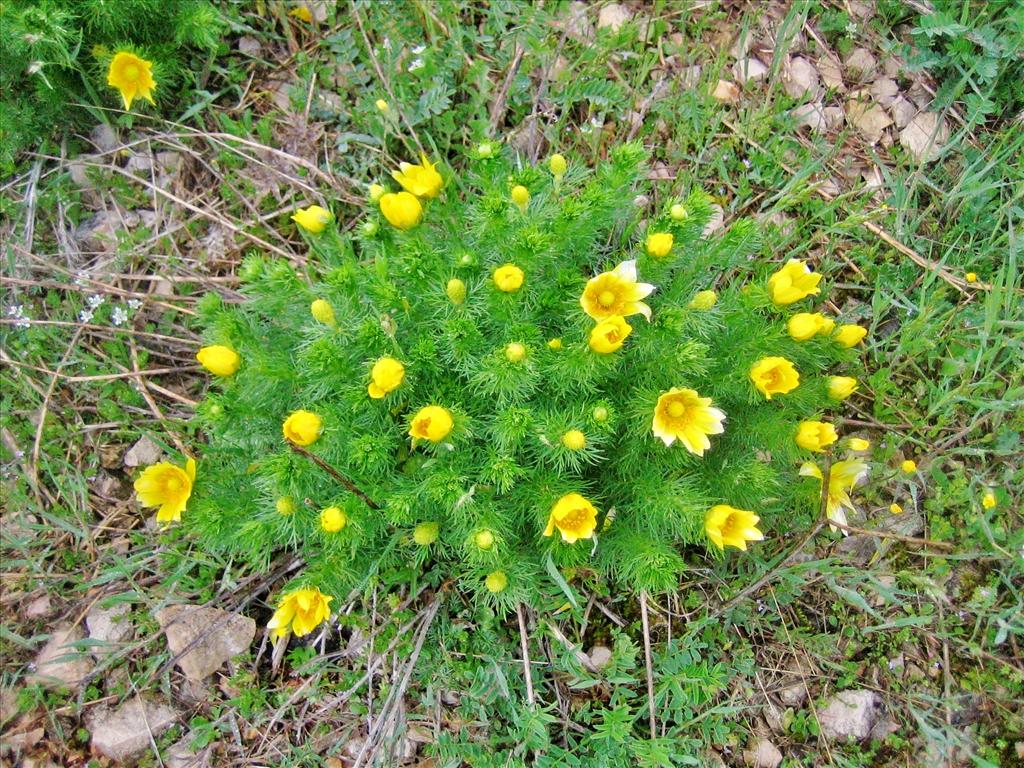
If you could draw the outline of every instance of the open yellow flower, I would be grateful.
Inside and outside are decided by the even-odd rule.
[[[837,434],[834,425],[819,421],[804,421],[799,424],[797,435],[795,439],[797,444],[804,449],[816,452],[821,452],[829,445],[837,441]]]
[[[773,395],[789,393],[799,385],[799,375],[792,362],[783,357],[769,356],[760,360],[752,366],[749,376],[755,387],[765,395],[766,399],[771,400]]]
[[[580,539],[588,539],[592,537],[596,528],[597,509],[592,503],[578,493],[570,493],[560,498],[551,509],[548,523],[543,535],[552,536],[556,528],[560,533],[563,541],[568,544],[573,544]]]
[[[400,386],[404,380],[405,370],[403,363],[393,358],[385,357],[378,360],[374,365],[371,371],[371,382],[368,386],[368,393],[371,398],[380,399]]]
[[[130,110],[132,101],[140,97],[154,104],[152,93],[157,84],[152,75],[152,63],[130,52],[124,51],[117,53],[110,62],[107,81],[109,85],[119,90],[122,96],[126,110]]]
[[[588,316],[599,321],[616,316],[625,317],[638,313],[650,320],[651,310],[642,300],[655,290],[655,285],[637,282],[636,260],[630,260],[621,263],[612,271],[602,273],[590,279],[586,285],[580,299],[580,304]]]
[[[419,224],[423,213],[422,205],[417,197],[406,191],[395,193],[386,193],[381,196],[379,202],[380,210],[389,223],[396,228],[403,230],[411,229]]]
[[[661,394],[655,408],[652,427],[653,434],[670,447],[677,439],[691,453],[701,457],[710,446],[708,435],[721,434],[724,430],[725,413],[712,406],[712,398],[702,397],[694,390],[672,387],[669,391]]]
[[[849,449],[853,451],[860,452],[866,451],[872,446],[869,440],[862,438],[852,437],[846,442]]]
[[[854,324],[846,324],[839,327],[834,336],[835,340],[842,346],[846,348],[852,348],[861,342],[867,334],[867,329],[861,326]]]
[[[313,14],[306,5],[298,5],[290,11],[288,15],[297,18],[306,23],[312,23],[314,18]]]
[[[420,409],[412,419],[409,434],[413,439],[414,445],[417,439],[423,439],[435,443],[439,442],[449,435],[453,427],[453,420],[450,412],[441,406],[431,405]]]
[[[305,410],[298,410],[289,415],[282,425],[282,431],[285,439],[298,446],[308,446],[315,442],[321,434],[322,428],[322,418],[316,414]]]
[[[768,291],[773,302],[777,305],[789,305],[810,295],[817,295],[820,291],[818,285],[821,279],[821,273],[812,272],[805,262],[797,259],[790,259],[782,268],[771,275],[768,281]]]
[[[196,358],[203,367],[215,375],[221,377],[231,376],[239,369],[241,358],[235,351],[223,345],[212,345],[203,347],[196,353]]]
[[[993,509],[997,504],[997,500],[995,494],[991,491],[986,491],[982,497],[981,503],[984,509]]]
[[[599,322],[591,331],[589,338],[589,345],[592,350],[600,354],[610,354],[621,348],[625,340],[632,333],[632,327],[620,316],[615,316]]]
[[[792,316],[787,323],[787,329],[790,336],[797,341],[805,341],[819,334],[831,332],[834,326],[834,320],[819,313],[799,313]]]
[[[645,243],[646,252],[651,256],[655,258],[662,258],[668,255],[672,248],[674,240],[673,234],[669,233],[652,233],[647,236]]]
[[[406,191],[420,198],[431,199],[438,195],[443,185],[443,179],[436,169],[435,165],[431,164],[425,154],[421,154],[421,164],[400,163],[400,171],[393,171],[392,176]]]
[[[705,520],[705,531],[708,537],[719,549],[724,550],[728,545],[746,551],[748,541],[759,541],[764,539],[762,532],[756,527],[760,519],[759,516],[750,511],[738,509],[728,505],[715,505],[707,512]]]
[[[835,462],[831,465],[826,510],[827,518],[842,525],[847,525],[846,509],[856,510],[849,495],[856,484],[867,476],[869,469],[868,464],[852,459]],[[799,475],[816,477],[819,481],[823,481],[823,474],[818,464],[807,462],[800,467]],[[829,525],[833,531],[837,530],[835,525]]]
[[[500,290],[507,293],[514,292],[520,288],[524,281],[524,273],[522,269],[513,264],[506,264],[495,269],[493,273],[493,281],[496,287]]]
[[[277,608],[267,627],[273,631],[273,639],[277,640],[291,632],[300,637],[310,633],[330,616],[329,604],[334,598],[324,594],[317,587],[299,588],[288,593],[281,598]]]
[[[321,234],[333,218],[332,213],[323,207],[316,205],[311,205],[304,209],[298,209],[290,218],[300,227],[304,230],[312,234]]]
[[[191,495],[196,475],[196,461],[190,457],[186,462],[184,469],[168,462],[161,462],[146,468],[133,485],[140,504],[145,507],[159,507],[157,514],[157,522],[179,521]]]

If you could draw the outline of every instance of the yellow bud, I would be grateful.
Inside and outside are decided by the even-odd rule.
[[[917,471],[917,466],[915,461],[908,459],[901,463],[900,467],[903,472],[907,474],[911,474]]]
[[[600,423],[607,421],[609,414],[607,408],[602,406],[598,406],[593,409],[592,414],[593,419],[597,422]]]
[[[560,179],[566,173],[567,167],[567,162],[565,157],[560,154],[553,154],[549,161],[549,168],[551,172],[556,179]]]
[[[851,348],[861,342],[867,333],[867,329],[855,324],[847,324],[839,327],[834,336],[835,340],[842,346],[846,348]]]
[[[982,506],[986,509],[990,509],[994,508],[997,504],[997,499],[992,491],[987,491],[982,498]]]
[[[967,272],[965,275],[966,282],[971,283],[975,283],[978,279],[978,275],[974,272]]]
[[[399,229],[408,230],[419,224],[423,213],[422,205],[417,197],[406,191],[395,193],[389,193],[382,195],[379,201],[380,209],[382,213],[391,225]]]
[[[477,148],[477,153],[480,158],[491,158],[493,155],[493,145],[489,142],[480,142]]]
[[[530,194],[527,188],[521,185],[516,185],[511,192],[511,199],[519,208],[521,212],[525,213],[530,199]]]
[[[678,203],[671,206],[670,211],[670,215],[672,219],[678,222],[685,220],[688,216],[688,210],[681,204]]]
[[[416,526],[413,534],[413,538],[416,543],[421,546],[428,546],[437,540],[439,533],[439,524],[435,522],[424,522]]]
[[[586,445],[586,438],[583,432],[574,429],[568,431],[562,436],[561,441],[565,448],[574,451],[582,450]]]
[[[318,234],[324,231],[328,224],[333,220],[333,216],[329,210],[317,205],[311,205],[304,209],[299,209],[291,216],[291,220],[295,221],[298,226],[304,230],[312,234]]]
[[[523,344],[516,342],[512,342],[507,345],[505,349],[505,356],[508,361],[513,363],[517,363],[523,360],[526,355],[526,349]]]
[[[870,441],[866,440],[867,439],[853,437],[848,440],[848,446],[851,450],[860,452],[867,451],[870,447]]]
[[[646,243],[646,250],[649,255],[655,258],[662,258],[668,255],[672,248],[674,238],[671,233],[652,233],[647,236]]]
[[[322,299],[317,299],[312,302],[310,309],[312,315],[314,319],[323,324],[332,327],[336,327],[336,321],[333,309],[327,301]]]
[[[446,285],[446,295],[453,304],[460,305],[464,302],[467,294],[467,289],[465,284],[461,279],[455,278],[450,278]]]
[[[904,511],[900,504],[893,502],[889,507],[889,511],[893,514],[900,514]]]
[[[495,542],[494,534],[489,530],[481,530],[474,535],[474,542],[477,547],[483,550],[490,550],[493,546]]]
[[[697,293],[689,304],[689,308],[697,310],[708,310],[715,306],[717,302],[718,296],[714,290],[705,290]]]
[[[284,496],[277,499],[275,506],[278,513],[284,516],[288,516],[292,514],[296,511],[296,506],[291,496]]]
[[[241,358],[235,351],[228,347],[221,345],[203,346],[196,355],[198,362],[206,369],[215,375],[221,377],[232,376],[240,366]]]
[[[386,191],[382,185],[375,183],[370,185],[369,190],[369,199],[371,203],[376,204],[378,203],[380,199]]]
[[[383,99],[378,99],[375,103],[376,108],[383,113],[386,113],[391,109],[387,101]]]
[[[320,525],[322,530],[327,533],[336,533],[341,531],[347,524],[347,515],[343,510],[336,506],[331,506],[321,511],[320,518]]]
[[[501,570],[490,573],[485,580],[485,587],[492,593],[498,593],[504,590],[508,585],[508,576]]]
[[[561,350],[563,348],[563,344],[561,338],[552,338],[547,343],[548,348],[555,351]]]
[[[828,378],[828,393],[831,398],[835,400],[843,400],[847,398],[857,389],[858,385],[857,378],[840,376],[833,376]]]

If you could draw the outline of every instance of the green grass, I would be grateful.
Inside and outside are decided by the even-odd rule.
[[[792,765],[894,766],[920,763],[925,745],[973,743],[973,766],[1010,765],[1022,726],[1024,609],[1020,499],[1024,344],[1020,233],[1024,209],[1024,133],[1013,119],[1017,63],[972,42],[971,32],[915,33],[948,106],[953,135],[939,163],[919,165],[901,148],[870,147],[853,131],[819,137],[795,130],[787,111],[796,104],[775,81],[745,92],[738,105],[721,105],[707,94],[720,77],[730,79],[728,45],[740,28],[759,29],[757,15],[715,6],[694,11],[669,3],[654,5],[646,38],[635,22],[582,43],[549,22],[568,8],[415,2],[400,14],[376,4],[356,4],[384,83],[347,5],[316,29],[234,9],[236,27],[264,46],[258,58],[227,52],[211,64],[211,100],[183,119],[197,134],[154,120],[136,120],[136,134],[157,150],[186,151],[191,184],[172,188],[200,211],[164,199],[158,224],[119,233],[120,245],[103,257],[73,255],[56,232],[88,219],[96,202],[71,182],[66,161],[25,156],[0,196],[4,252],[3,397],[3,689],[16,691],[19,712],[47,724],[69,752],[87,750],[83,718],[94,700],[141,688],[166,697],[181,683],[150,611],[168,602],[212,600],[266,623],[272,584],[150,528],[131,500],[130,475],[117,459],[143,434],[167,446],[194,443],[186,400],[201,400],[203,386],[191,371],[150,377],[149,403],[130,378],[68,382],[47,372],[79,377],[190,365],[196,339],[187,309],[207,287],[233,295],[230,279],[254,241],[237,235],[224,257],[208,260],[212,215],[302,261],[306,255],[286,216],[318,189],[342,222],[358,225],[366,186],[379,168],[409,157],[416,137],[457,171],[482,139],[520,141],[532,114],[541,117],[540,159],[553,148],[588,165],[632,132],[631,116],[663,80],[671,85],[647,104],[636,134],[669,171],[655,186],[651,205],[698,187],[714,195],[728,220],[754,214],[771,223],[762,258],[804,257],[843,275],[831,301],[869,326],[866,385],[846,428],[873,440],[871,480],[858,497],[868,528],[897,526],[919,514],[924,525],[912,535],[954,545],[951,553],[876,539],[861,563],[823,532],[801,558],[785,561],[798,539],[769,541],[742,557],[714,563],[690,554],[691,575],[666,604],[651,607],[658,740],[649,740],[642,623],[634,595],[602,593],[582,595],[579,608],[537,615],[530,646],[538,704],[526,706],[518,627],[447,599],[430,627],[405,698],[405,720],[433,734],[436,764],[699,765],[710,748],[736,762],[774,690],[801,678],[783,671],[797,659],[813,667],[806,677],[812,702],[783,713],[774,740]],[[217,696],[185,710],[182,733],[219,746],[221,765],[248,758],[292,766],[320,765],[358,735],[369,709],[378,716],[403,661],[411,657],[430,592],[417,596],[409,570],[381,573],[340,620],[345,632],[324,647],[292,647],[275,675],[258,639]],[[101,591],[130,599],[140,625],[133,645],[109,663],[80,697],[25,686],[26,666],[59,617],[76,618]],[[868,22],[850,18],[845,3],[799,3],[778,22],[790,42],[809,25],[841,56],[856,46],[903,52],[899,24],[922,25],[906,4],[885,2]],[[822,742],[814,713],[838,689],[881,688],[897,731],[884,739],[858,745]],[[112,295],[80,326],[89,295],[114,288],[145,293],[151,284],[119,275],[178,277],[172,297],[149,297],[124,326],[111,325]],[[1014,42],[1012,6],[998,3],[976,19],[968,2],[948,10],[957,24],[997,30],[1005,50]],[[96,173],[99,199],[148,208],[155,192],[111,170]],[[366,688],[366,657],[342,652],[355,629],[372,634],[387,674]],[[321,168],[319,175],[296,163],[257,173],[267,156],[215,133],[278,147]],[[869,221],[960,282],[965,272],[977,272],[981,286],[959,289],[884,242]],[[286,90],[294,110],[324,130],[309,130],[275,110],[267,79],[294,71]],[[877,194],[842,174],[852,157],[879,165],[884,183]],[[546,622],[573,644],[612,648],[612,664],[595,675]],[[523,51],[493,135],[489,115],[517,53]],[[48,617],[27,620],[21,607],[46,593],[54,605]],[[32,319],[67,324],[18,328],[6,313],[16,304]],[[696,86],[679,86],[681,69],[702,66]],[[373,105],[383,96],[404,119],[387,119]],[[910,479],[897,470],[902,458],[915,458],[920,471]],[[21,251],[31,208],[34,258]],[[840,193],[828,200],[815,187],[832,177]],[[986,511],[979,499],[991,487],[999,504]],[[68,136],[67,156],[87,148],[81,139]],[[788,42],[767,63],[777,73]],[[81,270],[103,285],[74,283]],[[269,175],[278,191],[259,198]],[[408,70],[421,43],[423,67]],[[320,710],[354,687],[344,703]],[[38,417],[46,414],[34,457]]]

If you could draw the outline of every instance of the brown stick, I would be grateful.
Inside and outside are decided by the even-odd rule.
[[[914,544],[941,550],[946,551],[953,551],[954,545],[950,543],[921,538],[907,536],[899,534],[883,531],[867,529],[849,525],[830,520],[829,524],[844,531],[886,539],[894,540],[910,544]]]
[[[376,511],[381,507],[338,471],[319,457],[300,446],[290,443],[290,446],[293,451],[305,457],[329,474],[354,495],[361,499],[369,508]]]
[[[523,669],[527,692],[527,704],[532,707],[535,701],[528,648],[528,638],[522,603],[518,603],[516,609],[520,632]]]

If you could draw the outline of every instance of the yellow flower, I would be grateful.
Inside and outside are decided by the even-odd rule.
[[[491,573],[485,578],[485,587],[492,593],[498,593],[504,590],[508,585],[508,578],[504,571],[499,570]]]
[[[977,282],[978,278],[977,273],[973,272],[966,272],[964,278],[965,276],[965,281],[969,283],[973,283]]]
[[[333,219],[331,212],[320,206],[316,205],[311,205],[304,209],[299,209],[291,216],[291,220],[295,221],[302,229],[312,234],[318,234],[324,231],[326,227]]]
[[[419,224],[423,211],[422,205],[417,197],[406,191],[395,193],[387,193],[382,195],[379,201],[380,210],[389,223],[396,228],[403,230],[408,230]]]
[[[994,493],[991,491],[986,491],[982,498],[982,506],[986,509],[990,509],[994,508],[997,504],[997,500]]]
[[[374,365],[371,371],[371,382],[368,386],[368,393],[371,398],[380,399],[400,386],[404,379],[405,372],[404,365],[394,358],[385,357],[378,360]]]
[[[693,298],[688,305],[690,309],[705,311],[714,307],[718,299],[717,293],[713,290],[705,290],[697,293]]]
[[[749,376],[755,387],[765,395],[766,399],[771,400],[773,395],[789,393],[799,385],[799,374],[791,362],[784,357],[770,356],[762,359],[755,363],[750,370]]]
[[[296,510],[296,506],[292,497],[290,496],[284,496],[279,498],[278,498],[275,504],[276,511],[283,516],[293,515]]]
[[[574,429],[568,431],[562,435],[561,440],[563,446],[569,450],[575,451],[582,450],[586,445],[586,438],[583,432],[579,430]]]
[[[412,420],[409,434],[413,439],[414,445],[417,439],[424,439],[434,443],[438,443],[449,435],[453,427],[453,420],[449,411],[441,406],[431,405],[420,409]]]
[[[900,514],[904,511],[901,505],[894,502],[889,505],[889,511],[893,514]]]
[[[851,348],[855,346],[863,340],[867,333],[867,329],[861,326],[853,324],[846,324],[840,326],[836,332],[834,338],[840,345],[846,348]]]
[[[511,191],[511,200],[515,203],[522,213],[525,213],[530,199],[530,194],[527,188],[521,185],[515,185]]]
[[[201,365],[216,376],[225,377],[233,375],[239,369],[241,358],[235,351],[223,345],[212,345],[203,347],[198,351],[196,358]]]
[[[561,338],[551,338],[547,343],[547,347],[552,350],[557,351],[563,349],[563,344]]]
[[[453,304],[460,305],[464,302],[467,294],[467,289],[465,283],[461,279],[455,278],[450,278],[446,285],[446,295]]]
[[[858,387],[858,383],[856,379],[852,377],[838,376],[833,376],[828,378],[828,393],[831,398],[838,401],[848,398]]]
[[[482,550],[490,550],[493,546],[495,542],[495,537],[492,531],[486,529],[477,532],[474,536],[473,540],[475,545]]]
[[[196,461],[190,457],[186,462],[184,469],[168,462],[161,462],[146,468],[135,482],[134,487],[139,503],[145,507],[159,507],[157,514],[157,522],[179,521],[192,491],[196,474]]]
[[[815,452],[822,452],[824,448],[837,440],[837,434],[833,425],[818,421],[803,421],[799,425],[795,440],[800,447]]]
[[[679,203],[671,205],[670,211],[670,215],[673,220],[679,222],[685,220],[688,216],[688,212],[685,206]]]
[[[512,342],[507,345],[505,349],[505,356],[508,361],[513,363],[517,363],[523,360],[526,355],[526,349],[523,344],[516,342]]]
[[[496,287],[500,290],[507,293],[514,292],[520,288],[524,281],[524,271],[514,264],[506,264],[495,269],[493,273],[493,281]]]
[[[374,183],[369,186],[369,201],[373,204],[377,204],[386,191],[382,184]]]
[[[316,321],[333,328],[337,326],[334,312],[332,306],[326,300],[320,299],[316,299],[311,304],[310,308],[311,314]]]
[[[637,282],[636,260],[630,260],[621,263],[612,271],[602,273],[588,280],[580,299],[580,303],[587,315],[598,321],[617,316],[626,317],[638,313],[643,314],[646,319],[650,320],[651,312],[649,306],[642,301],[655,290],[655,285]]]
[[[621,348],[625,340],[632,333],[632,327],[620,316],[614,316],[600,322],[591,330],[589,338],[589,345],[592,350],[600,354],[610,354]]]
[[[285,439],[298,446],[309,446],[317,440],[322,430],[322,420],[317,414],[304,410],[298,410],[289,415],[283,424],[282,431]]]
[[[790,336],[796,341],[805,341],[823,332],[827,325],[831,329],[835,322],[820,313],[798,313],[790,318],[787,323],[787,330]]]
[[[742,550],[746,550],[748,541],[759,541],[764,539],[762,532],[756,527],[760,519],[759,516],[750,511],[738,509],[727,505],[715,505],[707,512],[705,520],[705,531],[708,537],[719,549],[723,550],[728,546],[732,546]]]
[[[129,52],[123,51],[117,53],[110,62],[107,81],[109,85],[119,90],[122,96],[126,110],[130,110],[132,101],[139,96],[154,104],[152,92],[157,85],[152,75],[152,63]]]
[[[567,162],[565,157],[560,154],[553,154],[549,161],[549,168],[556,181],[560,180],[566,172],[567,168]]]
[[[341,531],[347,524],[347,515],[343,510],[336,506],[331,506],[322,510],[320,514],[320,526],[323,531],[329,533],[336,533]]]
[[[570,493],[559,499],[551,509],[548,523],[543,535],[551,536],[557,528],[561,535],[563,541],[568,544],[573,544],[580,539],[588,539],[592,537],[596,528],[597,509],[592,503],[578,493]]]
[[[329,617],[330,613],[329,603],[333,600],[333,597],[325,595],[316,587],[298,589],[284,595],[281,600],[267,627],[273,631],[274,641],[291,632],[300,637],[307,635]]]
[[[417,525],[413,533],[413,538],[416,543],[421,546],[428,546],[437,540],[439,533],[439,524],[436,522],[425,522]]]
[[[400,171],[393,171],[392,176],[406,191],[420,198],[431,199],[438,195],[443,185],[443,179],[436,169],[436,166],[430,163],[425,154],[421,154],[421,164],[417,165],[406,163],[400,163]]]
[[[777,305],[789,305],[810,295],[819,293],[818,284],[822,278],[820,273],[812,272],[805,262],[797,259],[791,259],[779,270],[769,277],[768,284],[768,291],[773,302]]]
[[[708,435],[721,434],[724,430],[723,422],[726,417],[725,413],[712,406],[712,398],[702,397],[694,390],[672,387],[669,391],[661,394],[655,408],[652,426],[653,434],[664,442],[666,446],[670,446],[678,439],[687,450],[701,457],[710,446]]]
[[[375,105],[378,110],[383,113],[387,113],[390,108],[388,102],[382,98],[380,98],[375,101]]]
[[[917,466],[915,461],[908,459],[903,461],[902,460],[900,467],[902,471],[907,474],[914,474],[917,470]]]
[[[848,440],[847,444],[850,450],[860,452],[866,451],[871,447],[870,441],[862,438],[853,437]]]
[[[674,236],[670,233],[652,233],[647,236],[645,245],[646,251],[649,255],[655,258],[662,258],[669,254],[673,246]]]
[[[836,462],[831,465],[826,510],[827,518],[843,525],[847,524],[845,508],[856,510],[849,495],[855,485],[866,477],[869,469],[868,465],[857,460],[844,460]],[[819,481],[823,481],[823,474],[820,468],[815,463],[807,462],[802,465],[799,471],[799,475],[817,477]],[[830,525],[832,531],[836,530],[835,525]]]
[[[306,23],[312,23],[314,16],[306,5],[299,5],[290,11],[288,15],[295,17]]]

